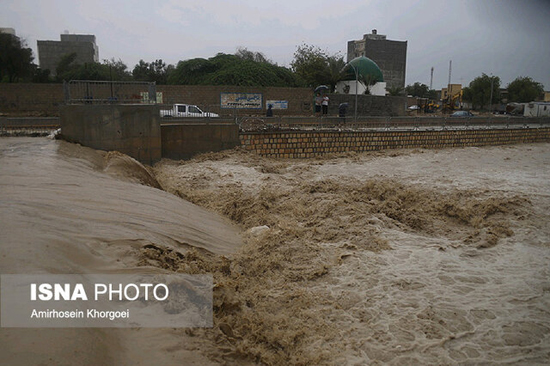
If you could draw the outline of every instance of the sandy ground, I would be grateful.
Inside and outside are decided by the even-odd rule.
[[[9,364],[63,364],[82,363],[218,365],[267,364],[271,365],[458,364],[546,364],[550,358],[550,167],[550,144],[439,150],[414,150],[333,156],[311,160],[269,160],[239,150],[203,155],[189,161],[163,161],[148,169],[120,154],[102,153],[62,142],[39,138],[0,138],[0,224],[2,255],[0,262],[1,273],[51,273],[172,271],[214,274],[214,329],[75,329],[0,329],[0,357]]]

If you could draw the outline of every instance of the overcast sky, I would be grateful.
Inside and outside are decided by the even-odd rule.
[[[430,68],[434,67],[433,88],[438,89],[447,85],[449,74],[449,61],[452,60],[451,82],[466,85],[483,73],[499,76],[503,87],[519,76],[530,76],[550,91],[550,0],[430,0],[422,1],[400,0],[280,0],[274,1],[238,0],[0,0],[0,27],[14,28],[34,51],[37,64],[36,40],[60,40],[60,34],[66,31],[76,34],[95,34],[101,60],[115,58],[123,61],[131,71],[141,58],[148,63],[159,58],[174,66],[179,61],[198,57],[209,58],[220,52],[234,54],[239,46],[262,54],[282,66],[290,66],[296,47],[303,43],[317,46],[331,54],[339,53],[345,57],[348,41],[360,39],[374,28],[392,40],[408,41],[406,81],[407,86],[417,81],[430,86]]]

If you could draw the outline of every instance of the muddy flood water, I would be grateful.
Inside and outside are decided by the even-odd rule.
[[[71,365],[76,364],[167,365],[450,365],[493,364],[542,365],[550,363],[550,144],[538,144],[438,150],[407,150],[331,156],[308,160],[272,160],[239,150],[205,154],[188,161],[163,160],[152,167],[145,167],[125,155],[98,151],[50,138],[0,137],[0,273],[212,273],[214,277],[214,327],[189,329],[0,329],[0,365]]]

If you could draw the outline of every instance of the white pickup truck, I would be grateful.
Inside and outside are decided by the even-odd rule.
[[[211,118],[216,118],[220,116],[215,113],[207,112],[203,112],[200,108],[195,105],[181,104],[174,104],[172,109],[164,110],[160,110],[160,116],[165,118],[172,117],[176,118],[185,117]]]

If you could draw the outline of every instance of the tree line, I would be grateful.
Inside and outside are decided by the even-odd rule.
[[[471,103],[473,109],[484,109],[496,104],[502,103],[504,99],[501,93],[501,79],[497,76],[490,76],[483,73],[481,76],[477,77],[462,89],[462,101]],[[544,94],[544,88],[542,84],[529,77],[520,76],[506,86],[507,95],[505,99],[507,102],[528,103],[542,98]],[[411,96],[433,100],[437,100],[437,91],[429,89],[427,85],[416,82],[412,85],[408,85],[405,89],[406,94]]]
[[[121,60],[104,60],[100,63],[77,64],[75,53],[65,55],[60,59],[53,77],[51,70],[42,70],[35,64],[31,49],[26,46],[25,42],[9,34],[0,34],[0,82],[7,83],[21,82],[52,83],[73,80],[142,81],[176,85],[215,85],[297,87],[314,87],[326,84],[332,92],[341,76],[346,64],[342,55],[329,53],[316,46],[304,44],[297,47],[289,68],[277,65],[260,52],[254,52],[242,47],[233,54],[220,53],[210,58],[195,58],[178,62],[177,65],[168,65],[161,59],[148,62],[140,60],[131,71]],[[499,77],[482,74],[463,89],[463,100],[472,103],[474,108],[481,108],[501,102]],[[509,102],[530,102],[540,97],[544,92],[543,85],[528,77],[519,77],[507,86]],[[389,95],[408,95],[436,100],[437,92],[424,84],[416,82],[403,88],[388,88]]]
[[[9,83],[17,82],[52,83],[75,80],[140,81],[155,82],[159,84],[192,85],[278,86],[283,87],[313,87],[325,84],[334,87],[339,79],[340,73],[345,64],[342,56],[329,54],[317,47],[303,44],[297,48],[290,68],[280,66],[270,60],[262,53],[240,48],[233,54],[220,53],[210,58],[195,58],[178,62],[177,65],[168,65],[161,59],[148,62],[140,60],[131,71],[123,61],[114,59],[82,64],[76,62],[76,53],[63,55],[54,70],[42,70],[33,61],[32,50],[26,46],[25,42],[9,34],[0,34],[0,82]]]

